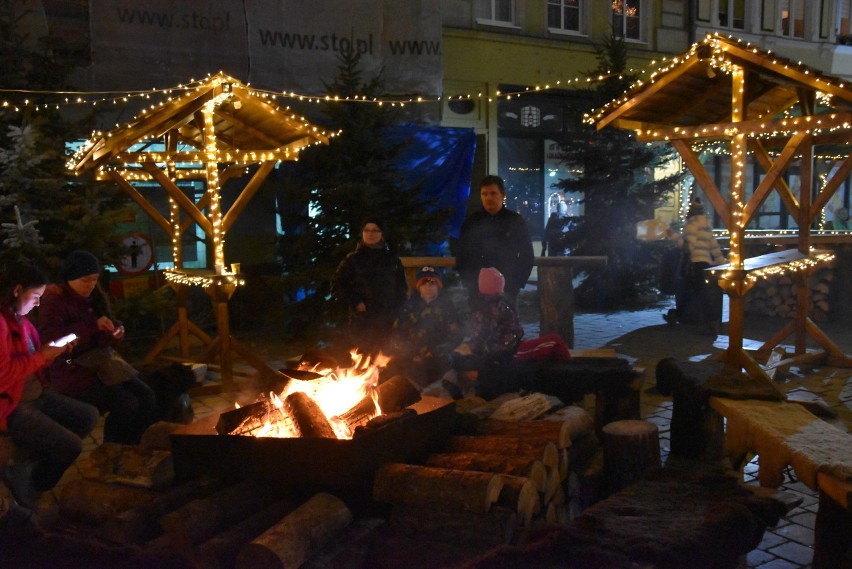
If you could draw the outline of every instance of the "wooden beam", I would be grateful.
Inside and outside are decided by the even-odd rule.
[[[211,86],[208,90],[195,92],[192,97],[175,101],[162,107],[122,129],[116,135],[105,140],[104,144],[96,151],[85,156],[81,162],[88,161],[86,168],[94,168],[110,160],[119,153],[123,152],[133,144],[154,134],[159,135],[168,130],[167,125],[174,125],[180,123],[187,114],[193,113],[216,95],[218,91]]]
[[[797,216],[799,209],[799,204],[797,199],[793,194],[786,182],[781,178],[777,178],[775,184],[775,188],[791,215]],[[764,169],[765,171],[769,171],[772,167],[772,159],[759,140],[753,139],[749,141],[754,156]]]
[[[221,107],[214,110],[214,115],[234,125],[238,130],[249,134],[259,141],[269,145],[274,149],[282,145],[283,142],[272,137],[261,131],[232,114],[226,113]]]
[[[735,122],[726,122],[687,127],[680,126],[667,128],[641,131],[637,132],[637,140],[642,142],[661,141],[667,141],[677,139],[690,140],[713,139],[727,139],[735,132],[752,136],[776,132],[805,131],[809,132],[815,129],[843,128],[847,133],[852,122],[852,113],[844,112],[818,115],[766,120],[758,119]]]
[[[145,162],[143,166],[159,183],[169,195],[202,229],[208,235],[212,236],[212,229],[210,221],[205,217],[192,201],[184,193],[181,189],[177,186],[152,162]]]
[[[852,91],[845,87],[836,85],[826,80],[819,80],[819,73],[808,73],[801,71],[778,60],[777,56],[742,48],[732,43],[725,42],[727,46],[725,50],[728,55],[748,63],[755,67],[764,69],[790,79],[795,83],[807,86],[812,89],[833,95],[844,101],[852,102]]]
[[[820,190],[811,208],[810,214],[809,225],[814,222],[819,213],[827,204],[830,199],[846,180],[852,167],[852,153],[843,160],[838,168],[826,181],[825,185]]]
[[[678,152],[699,185],[704,191],[707,197],[717,214],[727,223],[730,216],[729,208],[712,178],[706,170],[693,150],[686,141],[678,140],[674,140],[670,142]]]
[[[275,166],[275,162],[264,162],[253,176],[224,216],[222,222],[222,230],[223,234],[227,232],[245,208],[249,201],[253,197],[269,174]]]
[[[781,154],[776,159],[766,170],[766,175],[752,195],[749,199],[744,210],[743,215],[744,219],[743,223],[746,227],[750,220],[759,208],[766,198],[771,190],[777,185],[782,174],[789,166],[791,161],[795,157],[803,143],[808,138],[805,132],[798,132],[791,137]],[[785,182],[783,187],[789,193],[789,188]],[[789,196],[793,197],[791,191]]]
[[[113,170],[108,170],[109,177],[143,209],[153,221],[159,225],[167,234],[171,234],[172,228],[168,221],[162,215],[135,187],[126,180],[117,172]]]
[[[697,57],[690,57],[677,66],[667,72],[645,89],[631,98],[608,114],[603,117],[596,125],[597,131],[602,129],[617,119],[629,110],[638,106],[659,92],[695,66],[703,62]]]

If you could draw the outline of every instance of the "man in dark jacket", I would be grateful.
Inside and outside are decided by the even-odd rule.
[[[514,306],[519,290],[524,287],[531,273],[534,261],[534,251],[526,223],[520,215],[504,207],[505,191],[504,181],[498,176],[490,175],[483,178],[480,187],[480,193],[483,209],[470,215],[462,226],[456,258],[456,264],[464,285],[472,296],[478,295],[478,281],[480,268],[493,267],[500,271],[505,277],[505,296]]]

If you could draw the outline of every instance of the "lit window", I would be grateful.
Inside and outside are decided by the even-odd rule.
[[[581,16],[582,4],[581,0],[547,0],[547,24],[549,29],[562,31],[581,32]]]
[[[780,14],[780,29],[775,31],[783,36],[797,38],[804,38],[804,34],[805,22],[804,23],[805,11],[804,0],[780,0],[778,3]],[[764,2],[764,10],[768,9],[770,3]]]
[[[478,21],[492,22],[506,24],[515,24],[515,7],[514,0],[478,0],[476,3],[476,17]]]
[[[641,31],[641,0],[612,0],[611,4],[612,14],[612,22],[614,35],[626,39],[639,40],[643,39]]]
[[[719,0],[718,8],[719,26],[723,28],[741,30],[745,29],[746,0]]]

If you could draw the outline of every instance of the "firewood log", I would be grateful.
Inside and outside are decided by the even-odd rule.
[[[407,378],[397,375],[382,383],[377,386],[375,396],[378,402],[381,413],[388,413],[401,410],[407,406],[417,402],[421,399],[420,391]],[[344,422],[353,430],[357,427],[364,424],[377,414],[376,404],[373,394],[369,394],[349,410],[341,414],[337,417]]]
[[[496,505],[504,508],[513,509],[518,513],[520,523],[526,527],[530,526],[533,516],[540,507],[540,497],[534,485],[529,479],[522,477],[505,475],[502,477],[504,483],[497,501]]]
[[[294,392],[286,397],[285,404],[299,429],[302,437],[307,438],[337,438],[334,431],[325,415],[316,402],[307,394],[303,392]]]
[[[559,467],[559,456],[558,449],[555,443],[551,441],[529,440],[514,436],[496,435],[483,435],[479,436],[452,436],[448,441],[447,448],[448,452],[479,452],[487,454],[502,454],[540,459],[545,466]]]
[[[540,460],[526,457],[508,456],[501,454],[486,454],[471,452],[460,452],[458,453],[441,453],[430,455],[426,461],[426,465],[441,468],[460,470],[470,470],[527,477],[532,481],[538,491],[542,491],[547,477],[547,469]]]
[[[199,569],[229,569],[235,565],[238,554],[245,546],[273,525],[278,523],[296,508],[290,499],[284,499],[260,510],[237,524],[207,540],[197,547],[193,556]]]
[[[156,497],[157,493],[151,490],[142,488],[110,483],[98,480],[76,479],[64,485],[62,489],[59,501],[59,513],[62,518],[95,526],[102,524],[115,515],[150,501]]]
[[[452,510],[461,510],[479,513],[487,512],[498,499],[504,483],[502,475],[472,471],[463,471],[404,464],[390,463],[379,468],[374,478],[373,497],[377,502],[389,504],[404,504],[414,506],[430,506],[436,508]]]
[[[104,536],[111,540],[123,543],[139,543],[149,540],[161,533],[162,529],[159,523],[159,518],[164,515],[195,499],[208,495],[222,486],[222,482],[216,479],[201,478],[192,480],[134,508],[122,512],[108,520],[103,529]]]
[[[594,421],[590,414],[583,408],[574,405],[570,405],[542,417],[542,420],[548,421],[567,422],[569,425],[570,437],[572,442],[594,431]]]
[[[545,438],[554,442],[558,448],[566,448],[571,445],[571,425],[567,421],[563,422],[534,420],[530,421],[505,421],[494,419],[487,419],[478,423],[476,427],[476,433],[482,435],[508,435],[523,438],[533,438],[538,439]]]
[[[355,521],[344,529],[331,544],[314,555],[299,568],[302,569],[344,569],[354,567],[367,567],[364,561],[378,533],[378,529],[386,524],[386,520],[379,518],[364,518]]]
[[[237,569],[263,569],[270,568],[281,569],[298,568],[312,555],[332,542],[352,521],[352,514],[343,502],[331,494],[321,493],[315,495],[306,502],[243,548],[238,555],[236,565]]]
[[[160,523],[173,545],[177,548],[187,550],[193,545],[208,539],[225,528],[246,518],[279,497],[277,489],[268,484],[250,480],[246,480],[215,493],[208,497],[194,500],[169,513],[162,517]]]

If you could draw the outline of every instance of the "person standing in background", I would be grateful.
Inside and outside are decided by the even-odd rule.
[[[505,278],[505,296],[511,305],[517,306],[517,296],[528,280],[534,263],[534,253],[532,243],[525,220],[517,213],[504,207],[505,193],[504,181],[499,176],[488,175],[480,182],[480,197],[483,208],[469,216],[462,226],[456,258],[456,267],[471,299],[479,295],[478,283],[481,268],[495,267]]]
[[[720,318],[721,300],[715,285],[706,282],[705,269],[727,262],[715,237],[703,206],[699,199],[691,202],[687,215],[687,222],[682,236],[671,230],[667,231],[668,236],[685,249],[685,261],[682,268],[682,295],[677,307],[664,315],[664,319],[671,324],[678,322],[699,323],[707,333],[717,334],[721,325]]]
[[[408,289],[404,269],[397,254],[392,252],[385,238],[385,224],[380,218],[371,215],[361,223],[361,237],[354,251],[348,254],[338,266],[332,278],[331,290],[336,299],[346,305],[348,312],[348,321],[350,340],[362,353],[375,355],[383,348],[392,331],[393,325],[406,298]]]

